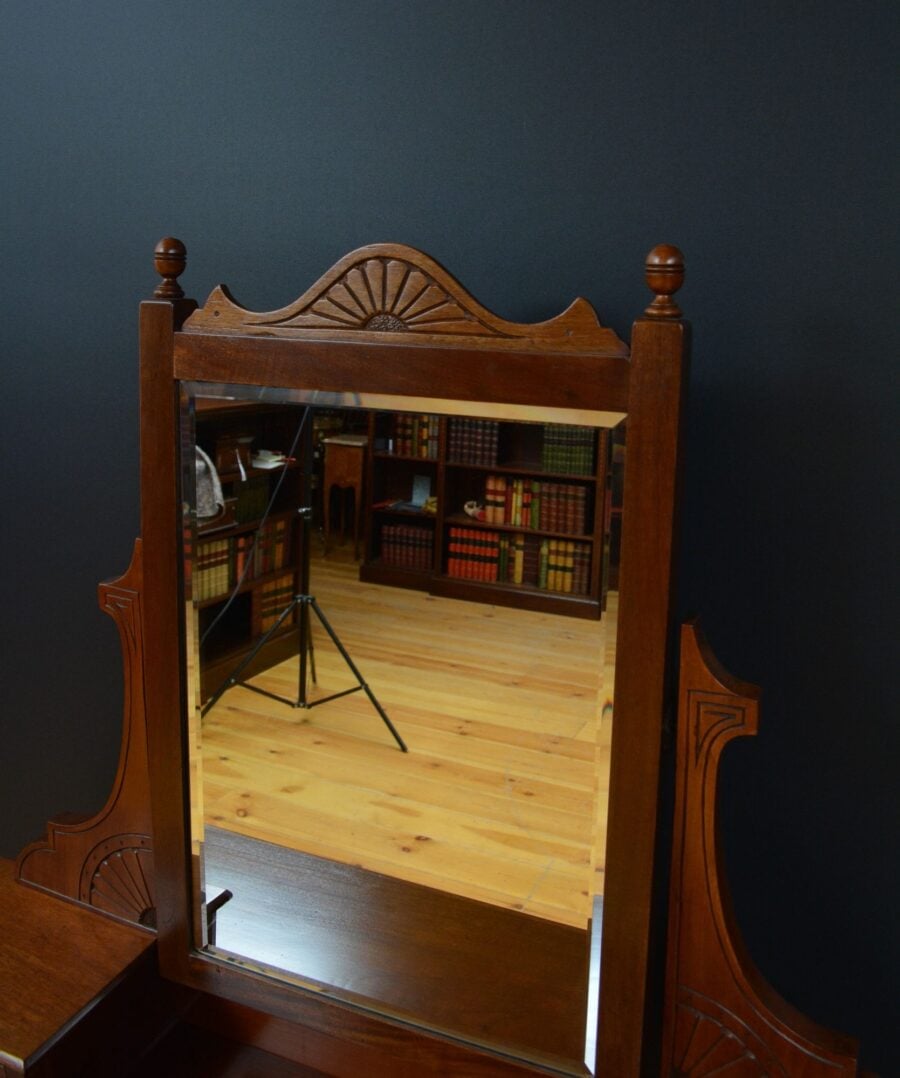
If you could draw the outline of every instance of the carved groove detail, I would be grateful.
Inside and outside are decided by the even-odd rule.
[[[394,244],[374,244],[347,254],[293,303],[276,311],[254,312],[241,307],[222,284],[213,290],[203,307],[193,312],[182,325],[183,333],[243,333],[301,339],[306,334],[341,338],[386,333],[410,335],[421,338],[454,338],[460,346],[496,349],[513,349],[542,340],[570,350],[582,349],[608,356],[628,357],[628,348],[613,331],[601,325],[591,305],[580,297],[558,316],[539,323],[525,324],[504,320],[481,305],[435,260],[411,247]]]
[[[671,1078],[705,1078],[716,1074],[728,1078],[828,1078],[857,1075],[856,1046],[850,1039],[819,1026],[790,1007],[762,978],[747,954],[733,916],[718,846],[716,808],[719,759],[728,741],[757,732],[759,689],[735,680],[720,667],[694,624],[682,626],[675,814],[663,1038],[663,1074]]]
[[[322,294],[288,317],[258,321],[258,325],[424,332],[431,333],[464,333],[468,335],[492,335],[498,332],[466,310],[428,275],[408,262],[397,259],[370,258],[348,270]]]
[[[756,1034],[733,1013],[702,994],[680,985],[676,1016],[675,1048],[672,1078],[704,1078],[715,1075],[755,1078],[787,1078],[786,1071]]]
[[[46,838],[23,849],[17,861],[16,878],[46,891],[62,894],[111,915],[147,925],[153,923],[153,872],[143,663],[142,602],[143,570],[141,540],[137,540],[128,572],[117,580],[99,585],[99,604],[112,617],[118,629],[123,658],[125,691],[121,748],[117,773],[107,802],[95,816],[84,819],[50,821]]]
[[[694,765],[698,766],[702,757],[708,764],[713,741],[731,731],[734,735],[745,731],[746,719],[746,708],[737,705],[725,707],[691,693],[693,738],[693,751]]]
[[[87,858],[83,867],[79,891],[79,899],[87,904],[124,919],[150,925],[154,921],[153,866],[150,836],[129,834],[116,836],[98,845]]]

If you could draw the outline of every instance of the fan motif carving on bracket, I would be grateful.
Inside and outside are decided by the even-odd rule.
[[[155,907],[152,887],[153,871],[153,858],[149,836],[129,834],[116,836],[105,841],[95,848],[85,861],[82,871],[79,899],[105,912],[129,921],[152,926],[155,919]]]
[[[498,332],[466,310],[430,277],[419,268],[398,259],[372,257],[353,266],[319,296],[300,310],[286,317],[256,324],[318,328],[362,329],[393,332],[462,333],[469,335],[494,335]]]
[[[681,987],[676,1013],[675,1051],[671,1078],[707,1078],[714,1075],[724,1078],[787,1078],[787,1072],[764,1044],[743,1021],[719,1004],[697,992]]]

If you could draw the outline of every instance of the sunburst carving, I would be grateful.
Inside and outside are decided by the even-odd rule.
[[[153,925],[155,918],[154,901],[152,885],[153,873],[153,859],[149,837],[136,835],[119,835],[100,844],[85,862],[81,880],[81,900],[105,912],[129,921]]]
[[[258,312],[241,307],[223,284],[213,290],[204,305],[185,318],[181,333],[247,334],[259,336],[303,339],[307,335],[341,339],[386,334],[409,336],[456,338],[461,347],[504,351],[546,343],[548,347],[562,346],[566,351],[586,350],[605,357],[627,358],[628,346],[600,322],[588,301],[576,298],[564,312],[546,321],[526,324],[504,320],[477,302],[441,265],[424,253],[400,244],[372,244],[347,254],[294,302],[277,310]],[[387,343],[382,339],[369,337],[366,343]]]
[[[427,274],[409,263],[393,258],[369,258],[351,268],[306,306],[287,317],[257,324],[317,328],[367,329],[393,332],[404,331],[438,333],[486,334],[495,332],[466,310]]]
[[[787,1073],[761,1040],[736,1016],[716,1002],[682,987],[676,1013],[675,1046],[671,1078],[706,1078],[713,1075],[729,1078],[787,1078]]]

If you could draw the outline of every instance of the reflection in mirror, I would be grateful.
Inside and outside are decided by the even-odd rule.
[[[442,415],[405,400],[351,401],[277,390],[192,383],[183,385],[182,437],[191,793],[197,946],[229,961],[505,1051],[580,1072],[595,1028],[597,952],[602,901],[617,604],[616,575],[624,424],[611,430],[592,414],[537,415],[444,402]],[[473,955],[481,959],[478,984],[469,975]]]

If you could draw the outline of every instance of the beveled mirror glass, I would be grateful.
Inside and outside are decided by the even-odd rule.
[[[185,514],[184,585],[191,724],[192,843],[196,858],[195,937],[209,954],[269,976],[299,982],[464,1037],[559,1066],[591,1058],[590,938],[601,922],[614,676],[622,431],[596,425],[610,416],[557,408],[548,423],[542,410],[487,405],[442,401],[448,412],[412,411],[403,397],[346,404],[343,395],[263,387],[185,383],[181,440]],[[492,947],[503,961],[473,980],[467,971]],[[547,991],[558,1001],[548,1021]]]

